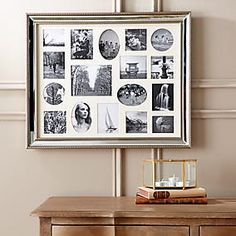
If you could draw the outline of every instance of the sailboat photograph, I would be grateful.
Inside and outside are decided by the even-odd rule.
[[[98,104],[98,133],[104,133],[111,134],[118,133],[118,114],[119,104],[115,103],[104,103],[102,104]]]
[[[113,133],[116,129],[117,131],[117,127],[115,127],[110,114],[108,108],[106,109],[105,124],[107,129],[106,130],[107,133]]]

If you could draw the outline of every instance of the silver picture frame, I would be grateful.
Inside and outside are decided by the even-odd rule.
[[[27,131],[27,148],[186,148],[191,146],[191,72],[190,68],[191,46],[191,12],[162,12],[160,13],[126,13],[46,14],[27,14],[27,117],[26,121]]]

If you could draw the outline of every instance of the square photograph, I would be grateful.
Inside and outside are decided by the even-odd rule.
[[[147,30],[145,29],[126,29],[125,32],[125,50],[130,51],[142,51],[147,49]]]
[[[43,52],[43,79],[64,79],[65,77],[65,52]]]
[[[44,111],[44,133],[47,134],[62,134],[66,133],[66,111]]]
[[[120,59],[120,78],[123,79],[147,79],[147,60],[146,56],[121,56]]]
[[[173,102],[174,104],[173,97],[173,84],[168,84],[164,83],[166,84],[152,84],[152,110],[155,111],[173,111]]]
[[[72,96],[111,96],[112,94],[112,66],[110,65],[74,65],[76,66],[71,66],[71,92]]]
[[[130,111],[126,112],[126,133],[147,133],[147,112],[139,111]]]
[[[174,133],[174,117],[172,116],[153,116],[152,119],[152,132],[155,133]]]
[[[93,30],[91,29],[73,29],[75,30],[71,30],[71,59],[93,59]]]
[[[174,79],[174,57],[172,56],[154,56],[156,57],[151,57],[151,78],[154,79]]]
[[[44,47],[49,46],[65,46],[65,31],[66,30],[62,29],[53,28],[43,29],[43,45]]]
[[[111,134],[118,133],[119,129],[119,104],[117,103],[100,103],[97,108],[98,110],[98,121],[97,125],[98,129],[98,133],[109,134]]]

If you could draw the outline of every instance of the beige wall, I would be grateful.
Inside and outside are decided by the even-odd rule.
[[[38,220],[29,216],[31,210],[37,206],[48,197],[54,195],[112,195],[112,150],[25,150],[25,93],[26,61],[25,12],[67,12],[112,11],[112,0],[59,0],[55,1],[13,0],[4,2],[0,11],[0,26],[1,30],[0,49],[0,150],[0,235],[15,236],[15,235],[28,236],[38,235]],[[193,18],[192,23],[192,96],[193,115],[192,124],[192,149],[184,150],[163,150],[164,158],[195,158],[199,160],[199,184],[207,188],[209,196],[236,196],[235,172],[236,168],[235,134],[236,128],[236,107],[235,98],[236,78],[235,47],[236,29],[235,0],[164,0],[164,10],[191,10]],[[150,149],[142,150],[129,149],[124,151],[123,164],[123,194],[134,196],[137,186],[141,184],[141,175],[142,160],[150,157],[151,153]],[[151,0],[126,0],[124,8],[128,11],[151,11],[152,4]]]

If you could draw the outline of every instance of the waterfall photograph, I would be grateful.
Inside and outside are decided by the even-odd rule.
[[[173,111],[173,86],[175,85],[171,84],[152,84],[152,110],[155,111]]]

